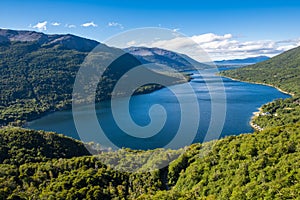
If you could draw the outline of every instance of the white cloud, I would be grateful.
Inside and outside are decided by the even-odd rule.
[[[93,22],[88,22],[80,25],[83,27],[97,27],[98,25]]]
[[[31,27],[34,28],[35,28],[39,30],[40,31],[46,31],[47,29],[47,23],[49,22],[45,21],[43,22],[39,22],[35,25]]]
[[[203,43],[198,43],[214,60],[219,59],[243,58],[263,55],[268,56],[273,56],[283,52],[284,51],[297,47],[299,40],[280,41],[264,40],[250,41],[246,41],[242,42],[231,38],[225,38],[220,40]]]
[[[121,29],[125,28],[123,26],[123,25],[117,22],[109,22],[108,25],[110,27],[119,27]]]
[[[206,43],[211,42],[220,41],[230,39],[232,38],[232,34],[218,35],[211,33],[205,33],[207,34],[196,35],[191,37],[191,39],[200,44],[202,43]]]
[[[62,24],[58,22],[52,22],[51,25],[54,26],[60,26]]]
[[[253,57],[262,55],[269,56],[274,56],[285,51],[296,47],[300,45],[300,38],[298,39],[279,41],[266,40],[246,41],[240,41],[239,38],[235,37],[231,34],[218,35],[213,33],[205,33],[207,34],[196,35],[189,37],[178,36],[168,40],[154,40],[148,43],[139,43],[135,41],[134,46],[145,46],[162,48],[186,54],[200,61],[207,61],[208,56],[213,60],[218,60],[240,58]]]

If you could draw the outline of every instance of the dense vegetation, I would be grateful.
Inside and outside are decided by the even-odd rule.
[[[144,193],[154,194],[156,191],[166,189],[166,185],[162,183],[163,177],[167,175],[165,170],[140,173],[132,173],[117,171],[101,163],[101,159],[108,159],[113,160],[117,157],[123,156],[124,151],[132,151],[128,149],[121,150],[118,152],[111,152],[100,154],[98,159],[96,156],[91,156],[82,143],[73,139],[53,133],[6,127],[0,130],[0,150],[1,154],[0,161],[0,199],[18,199],[22,198],[41,199],[110,199],[114,197],[119,198],[135,198]],[[175,155],[177,151],[172,151],[165,152],[161,150],[154,150],[156,155],[160,157],[164,153],[170,155],[174,152]],[[125,158],[121,161],[123,166],[125,161],[130,164],[134,157],[129,158]],[[149,150],[147,154],[152,153]],[[155,159],[151,162],[155,163]]]
[[[70,159],[54,159],[50,161],[39,163],[30,163],[24,164],[18,167],[14,165],[0,164],[0,198],[3,199],[95,199],[112,199],[135,198],[144,193],[153,193],[164,188],[160,180],[160,176],[159,172],[133,174],[116,171],[104,165],[94,157],[78,157]]]
[[[90,155],[90,154],[84,145],[80,142],[75,140],[56,133],[29,130],[18,128],[4,128],[0,130],[0,163],[7,164],[21,165],[25,163],[46,161],[55,158],[69,158],[77,156]]]
[[[300,163],[299,156],[300,144],[295,141],[300,141],[300,123],[291,126],[279,127],[261,132],[252,134],[228,137],[219,141],[202,145],[198,144],[192,145],[187,152],[169,166],[170,185],[174,185],[171,191],[159,192],[153,196],[148,194],[144,199],[177,199],[181,197],[184,199],[194,199],[198,197],[212,199],[280,199],[297,199],[300,195]],[[211,150],[202,157],[202,151],[207,151],[207,148]],[[180,171],[178,180],[174,179]],[[205,147],[211,143],[211,147]]]
[[[6,124],[9,122],[16,122],[20,123],[23,120],[30,120],[43,113],[68,107],[71,102],[72,87],[76,73],[81,63],[86,55],[86,53],[70,50],[61,50],[53,48],[41,48],[38,43],[30,42],[13,42],[12,44],[0,45],[0,87],[1,91],[0,96],[0,124]]]

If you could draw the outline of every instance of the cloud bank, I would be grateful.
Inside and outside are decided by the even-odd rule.
[[[265,55],[266,56],[273,56],[295,47],[299,46],[300,39],[288,40],[277,41],[269,40],[245,41],[242,42],[234,38],[231,34],[219,35],[210,33],[191,37],[195,42],[199,44],[202,48],[216,59],[221,59],[234,58],[238,57],[239,58],[243,58],[253,56]]]
[[[263,55],[272,57],[285,51],[296,47],[300,45],[300,38],[296,39],[275,41],[271,40],[244,41],[240,41],[241,38],[235,37],[231,34],[218,35],[213,33],[207,33],[205,34],[195,35],[191,37],[184,37],[180,36],[169,40],[159,40],[148,43],[139,44],[137,41],[130,41],[135,46],[145,46],[162,48],[187,54],[192,57],[200,61],[206,61],[207,53],[212,60],[217,60],[243,58],[259,56]]]

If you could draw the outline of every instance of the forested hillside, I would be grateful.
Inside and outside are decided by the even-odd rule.
[[[299,155],[300,145],[300,123],[288,125],[267,130],[258,133],[227,137],[218,141],[192,145],[177,159],[166,168],[150,172],[136,173],[117,171],[101,163],[96,156],[87,156],[65,159],[77,154],[67,154],[75,150],[79,155],[86,153],[75,148],[80,144],[72,140],[49,133],[29,131],[22,129],[8,129],[1,132],[2,138],[14,138],[3,149],[12,153],[0,165],[0,199],[120,199],[197,199],[254,199],[258,198],[275,199],[295,199],[300,196],[300,153]],[[123,153],[122,151],[109,154],[109,159],[113,159]],[[36,140],[23,139],[22,135],[29,137],[36,134]],[[35,163],[40,160],[31,158],[38,151],[37,158],[44,162]],[[30,158],[23,161],[18,159],[26,157]],[[55,150],[51,151],[52,146],[58,147]],[[34,144],[38,146],[40,150],[35,149]],[[49,135],[58,138],[53,140]],[[105,156],[105,152],[98,156]],[[49,152],[44,154],[43,149]],[[163,175],[167,172],[167,178]]]
[[[29,31],[16,31],[0,29],[0,35],[2,39],[0,45],[0,126],[9,124],[18,125],[22,125],[24,122],[32,120],[51,112],[63,109],[67,109],[71,107],[71,102],[74,82],[76,74],[87,55],[93,48],[97,46],[97,50],[93,52],[93,56],[101,57],[101,62],[96,64],[101,66],[108,61],[111,61],[114,55],[123,55],[110,64],[99,83],[96,95],[96,102],[101,101],[109,98],[116,83],[125,72],[141,64],[135,57],[116,48],[112,48],[94,41],[72,35],[47,35],[40,33]],[[161,85],[152,84],[141,87],[134,94],[148,93],[161,88]],[[187,81],[183,80],[174,79],[174,83],[177,81]]]
[[[0,124],[6,124],[10,122],[20,121],[34,119],[37,115],[69,106],[71,101],[72,87],[76,73],[86,54],[86,53],[73,50],[62,50],[55,48],[42,48],[38,43],[32,42],[12,42],[12,43],[0,45],[0,86],[1,90],[0,97]]]

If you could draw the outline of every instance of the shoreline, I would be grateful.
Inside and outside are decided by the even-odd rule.
[[[285,94],[290,96],[289,98],[293,97],[295,94],[285,91],[277,87],[270,84],[265,83],[255,82],[245,81],[234,78],[227,76],[222,75],[218,73],[217,75],[221,77],[229,78],[230,79],[236,81],[247,83],[261,85],[272,87]],[[269,103],[273,102],[274,100],[272,101],[262,105],[258,108],[257,109],[258,111],[253,112],[253,114],[251,118],[249,123],[253,130],[255,131],[259,131],[259,132],[263,130],[263,128],[258,125],[253,123],[253,120],[259,116],[262,111],[262,106],[267,105]]]
[[[262,111],[262,107],[263,105],[257,109],[259,110],[254,112],[253,111],[253,116],[251,118],[249,123],[252,128],[253,129],[257,131],[261,131],[264,129],[258,125],[254,123],[253,122],[254,119],[258,117],[259,117],[259,116]]]
[[[72,103],[67,105],[63,108],[57,109],[52,109],[39,114],[40,115],[29,120],[25,120],[16,125],[8,124],[3,125],[1,126],[0,124],[0,130],[2,127],[11,126],[24,128],[28,128],[28,123],[32,122],[41,118],[59,111],[64,111],[71,110],[72,108]],[[134,96],[150,94],[154,92],[158,91],[164,88],[165,88],[165,86],[159,87],[155,86],[143,91],[138,91],[131,96]],[[185,80],[183,81],[178,81],[171,85],[176,85],[183,84],[187,82],[191,82],[193,73],[189,73],[191,74],[185,74]],[[109,99],[105,99],[97,102],[95,102],[95,104],[106,101]]]
[[[238,79],[223,75],[219,74],[215,74],[222,77],[228,78],[232,80],[241,82],[254,84],[267,86],[272,87],[285,94],[292,96],[292,97],[296,95],[293,93],[288,92],[283,90],[284,89],[279,88],[276,86],[270,84],[257,82],[246,81]]]

